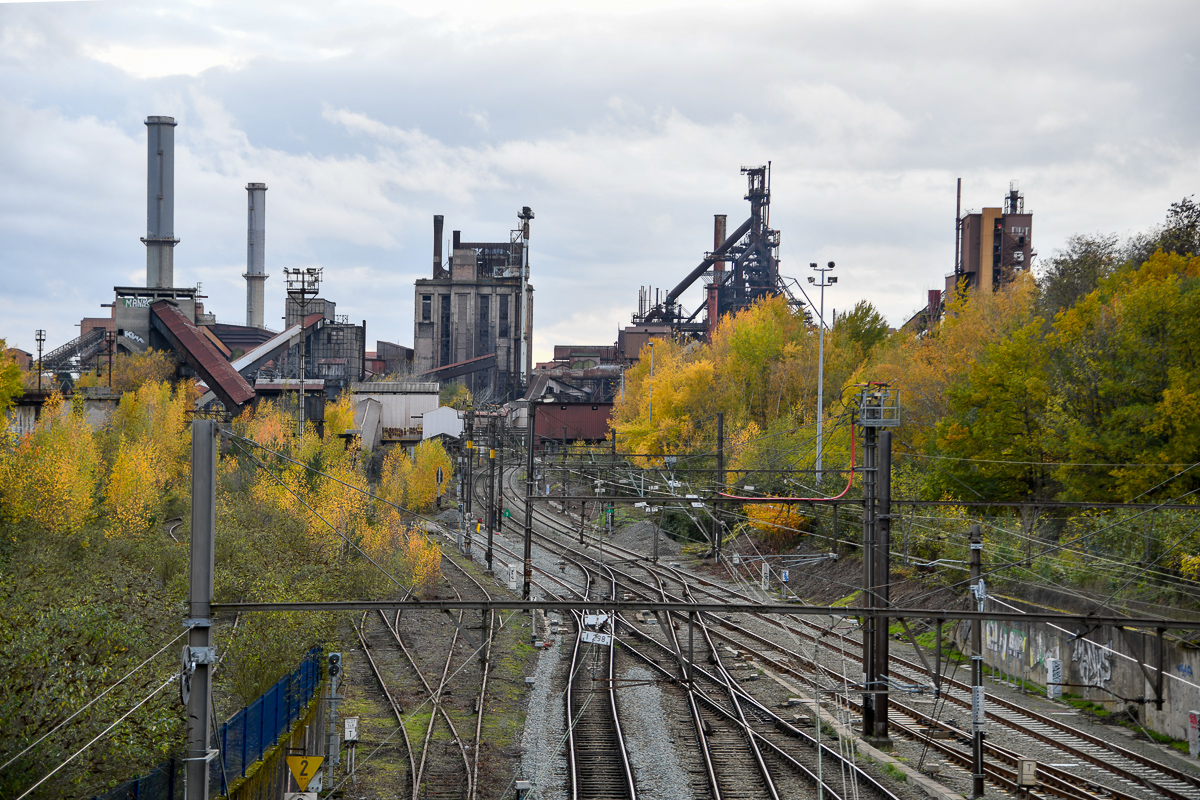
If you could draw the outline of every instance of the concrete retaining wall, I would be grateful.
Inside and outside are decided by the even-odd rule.
[[[994,669],[1043,686],[1047,683],[1047,660],[1056,658],[1062,661],[1064,690],[1116,711],[1128,704],[1145,727],[1178,739],[1187,739],[1189,726],[1189,711],[1200,709],[1200,650],[1166,639],[1164,651],[1164,705],[1160,712],[1154,706],[1154,685],[1138,666],[1138,661],[1147,662],[1152,678],[1157,670],[1157,641],[1153,634],[1129,631],[1129,642],[1116,627],[1100,626],[1077,638],[1077,632],[1044,623],[984,622],[983,633],[985,663]],[[988,599],[988,610],[1035,610],[1012,598]],[[970,621],[956,625],[954,636],[956,643],[965,653],[970,640]],[[1147,703],[1133,705],[1142,696]]]

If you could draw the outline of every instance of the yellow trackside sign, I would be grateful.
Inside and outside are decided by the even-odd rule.
[[[325,757],[311,756],[287,756],[286,761],[297,783],[297,788],[303,792],[312,778],[317,772]]]

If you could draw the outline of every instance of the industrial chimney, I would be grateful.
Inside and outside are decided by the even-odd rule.
[[[263,183],[249,183],[246,187],[248,194],[248,217],[247,270],[243,275],[247,282],[246,317],[246,326],[264,328],[264,286],[267,275],[265,271],[265,193],[268,187]]]
[[[727,215],[721,214],[714,214],[714,251],[718,250],[725,241],[727,232]],[[724,271],[724,258],[714,262],[714,271],[720,273]]]
[[[433,220],[434,231],[433,234],[433,279],[441,278],[442,262],[442,239],[444,219],[443,215],[434,215]]]
[[[177,124],[171,116],[150,116],[145,121],[148,131],[147,234],[141,241],[147,246],[147,288],[173,288],[173,248],[179,241],[173,234],[174,178],[174,128]]]

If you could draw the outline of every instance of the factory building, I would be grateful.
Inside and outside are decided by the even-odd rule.
[[[322,298],[311,298],[304,306],[305,316],[300,316],[300,305],[290,295],[286,302],[285,327],[290,328],[304,321],[305,334],[302,340],[296,342],[276,364],[276,372],[281,377],[299,377],[301,373],[301,355],[304,355],[304,377],[324,379],[327,396],[332,398],[365,376],[366,356],[366,321],[359,325],[350,323],[346,317],[335,313],[336,303]]]
[[[442,229],[443,216],[434,216],[433,277],[415,281],[414,307],[414,371],[427,378],[445,381],[456,378],[464,382],[478,402],[505,400],[520,396],[531,370],[532,305],[533,289],[529,282],[528,241],[532,212],[526,206],[518,216],[521,223],[506,242],[463,242],[459,231],[452,232],[449,261],[443,261]]]
[[[1025,211],[1023,194],[1019,190],[1017,181],[1012,181],[1002,207],[983,208],[980,212],[957,216],[957,227],[955,272],[947,276],[945,289],[948,295],[961,281],[968,289],[987,288],[994,290],[1011,281],[1017,274],[1029,270],[1034,256],[1031,233],[1032,213]]]

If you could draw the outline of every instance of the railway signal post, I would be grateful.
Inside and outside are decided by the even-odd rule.
[[[875,547],[875,607],[886,608],[890,605],[890,580],[891,456],[892,432],[886,429],[880,431],[878,438],[876,495],[877,505]],[[888,715],[890,697],[886,692],[890,689],[889,670],[889,619],[885,616],[875,619],[874,672],[875,686],[882,692],[875,695],[875,728],[873,734],[873,744],[883,749],[891,749]]]

